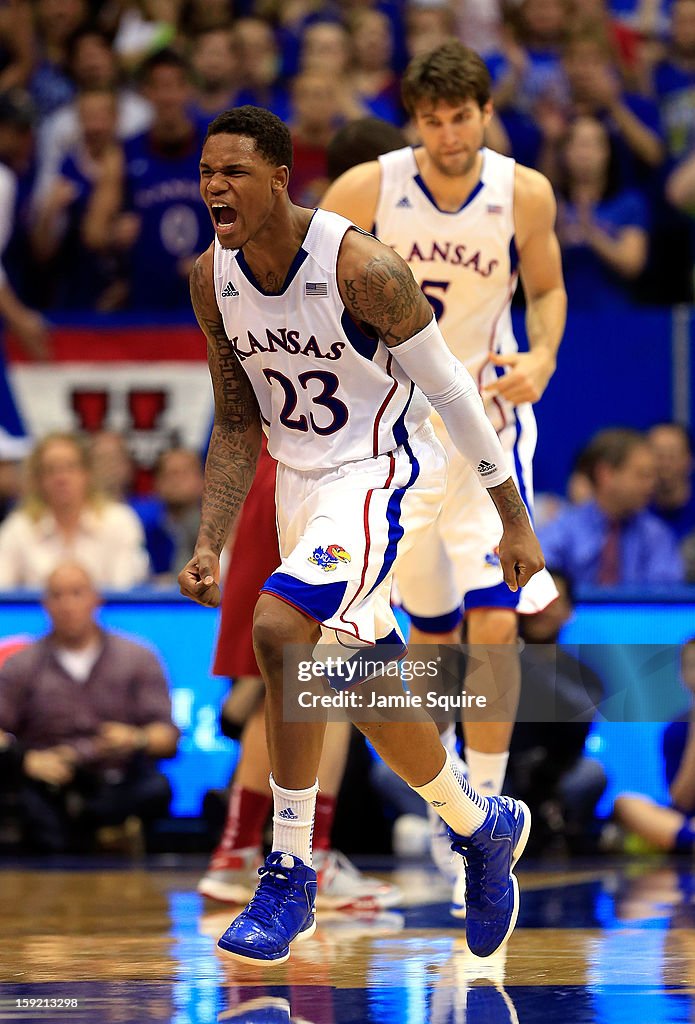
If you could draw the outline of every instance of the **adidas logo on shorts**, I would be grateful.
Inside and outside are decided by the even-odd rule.
[[[486,476],[496,471],[496,465],[490,463],[482,459],[477,468],[478,473],[482,476]]]

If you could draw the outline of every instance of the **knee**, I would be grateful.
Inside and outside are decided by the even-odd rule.
[[[469,643],[494,645],[501,644],[513,644],[517,641],[518,630],[517,615],[513,610],[504,608],[487,608],[471,610],[467,618],[467,634]]]
[[[263,672],[267,685],[282,669],[287,646],[292,644],[311,643],[314,639],[315,624],[302,613],[283,602],[269,595],[261,595],[255,610],[253,628],[253,645],[258,664]]]

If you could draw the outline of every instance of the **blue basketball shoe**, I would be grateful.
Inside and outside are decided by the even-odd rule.
[[[254,895],[247,907],[241,912],[218,941],[218,946],[227,953],[238,959],[277,963],[282,963],[290,957],[290,942],[310,937],[316,929],[315,906],[317,887],[317,874],[298,857],[280,852],[271,852],[259,870],[260,882]]]
[[[519,905],[518,882],[511,870],[523,852],[529,836],[531,821],[530,811],[523,802],[502,796],[489,798],[489,808],[486,820],[469,838],[450,831],[452,849],[463,856],[466,867],[466,936],[469,949],[477,956],[486,957],[495,952],[510,936],[516,923]]]

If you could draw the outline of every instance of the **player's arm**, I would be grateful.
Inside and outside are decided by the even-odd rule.
[[[194,555],[178,576],[181,592],[202,604],[216,606],[219,602],[219,557],[252,482],[261,445],[261,429],[258,405],[248,378],[241,367],[227,335],[215,298],[212,271],[213,256],[212,247],[196,260],[190,279],[192,304],[199,324],[207,340],[208,364],[214,392],[214,423],[206,462],[201,521]]]
[[[351,168],[332,183],[320,203],[322,209],[342,215],[364,230],[371,232],[374,226],[381,178],[381,169],[378,161],[370,161]]]
[[[561,250],[555,231],[556,203],[549,181],[537,171],[517,165],[515,172],[514,219],[520,274],[526,298],[526,326],[530,351],[489,357],[496,365],[510,367],[505,375],[484,389],[487,394],[499,394],[516,404],[539,401],[555,369],[557,353],[565,327],[567,302],[562,273]]]
[[[466,368],[455,359],[445,342],[427,301],[404,260],[388,247],[369,236],[351,230],[346,236],[340,251],[337,269],[341,296],[348,311],[356,320],[373,327],[402,367],[439,413],[453,442],[474,469],[482,485],[489,491],[502,520],[504,532],[499,551],[504,578],[512,591],[524,585],[544,564],[540,547],[531,527],[526,510],[507,468],[505,456],[496,433],[487,417],[475,383]]]

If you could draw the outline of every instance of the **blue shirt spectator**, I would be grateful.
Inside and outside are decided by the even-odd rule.
[[[539,537],[547,564],[567,574],[575,584],[601,585],[600,577],[602,558],[610,530],[612,521],[594,501],[584,505],[571,508],[540,531]],[[649,511],[642,511],[619,523],[619,569],[615,584],[644,584],[683,581],[683,568],[674,533]]]
[[[213,234],[207,211],[199,196],[199,161],[203,138],[201,128],[189,114],[191,95],[187,64],[176,52],[164,50],[150,58],[143,72],[143,90],[153,109],[153,124],[147,132],[130,140],[125,146],[126,205],[131,233],[130,260],[130,306],[135,309],[190,310],[188,276],[197,255],[207,248]]]
[[[695,118],[693,114],[695,107],[695,3],[691,0],[677,0],[673,7],[670,28],[670,47],[665,59],[654,70],[654,91],[658,101],[665,130],[669,155],[674,159],[679,159],[695,146]]]
[[[615,428],[602,431],[593,438],[585,452],[586,464],[594,489],[594,499],[586,504],[570,508],[538,532],[548,567],[564,572],[573,585],[580,584],[611,586],[622,584],[645,584],[684,581],[684,571],[675,536],[663,523],[647,510],[655,486],[655,457],[645,437],[637,431]]]

